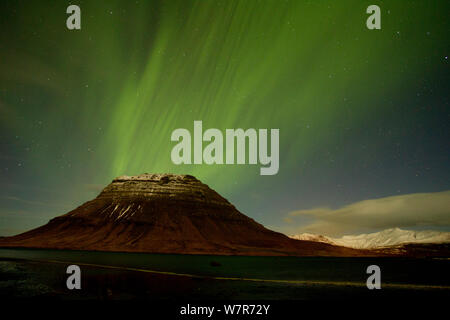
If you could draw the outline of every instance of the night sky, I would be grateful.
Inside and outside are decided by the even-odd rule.
[[[290,234],[307,231],[333,235],[393,228],[450,230],[450,150],[449,61],[450,1],[175,1],[2,1],[0,8],[0,235],[13,235],[41,225],[93,198],[117,175],[168,172],[194,175],[227,198],[242,212],[268,227]],[[193,120],[203,120],[203,128],[280,128],[280,169],[276,176],[259,175],[260,165],[174,165],[169,156],[175,143],[170,141],[172,131],[178,128],[193,129]],[[375,3],[381,7],[382,30],[367,30],[366,7]],[[71,3],[81,7],[81,30],[66,29],[66,8]]]

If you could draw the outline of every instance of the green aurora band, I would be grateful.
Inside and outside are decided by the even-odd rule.
[[[116,175],[166,172],[192,174],[228,198],[243,212],[269,226],[279,225],[282,214],[294,209],[325,205],[334,206],[371,197],[391,195],[399,188],[403,192],[433,191],[443,186],[426,181],[414,183],[399,177],[385,183],[358,175],[350,168],[364,168],[376,174],[390,144],[404,139],[416,129],[416,122],[423,114],[412,113],[405,117],[406,107],[422,103],[408,98],[422,88],[424,81],[436,81],[448,64],[442,59],[448,52],[448,27],[447,21],[437,21],[436,14],[444,17],[449,8],[448,3],[419,1],[375,1],[382,9],[382,30],[367,30],[365,9],[374,1],[142,1],[78,1],[82,15],[82,30],[69,32],[65,26],[67,2],[7,1],[2,4],[1,43],[1,59],[2,63],[0,105],[1,136],[7,140],[8,171],[2,171],[5,198],[20,193],[22,198],[44,204],[33,206],[33,221],[10,223],[15,231],[38,225],[91,198]],[[177,128],[192,129],[194,120],[202,120],[204,128],[280,128],[280,170],[277,176],[259,176],[260,165],[173,165],[170,158],[172,131]],[[2,211],[14,212],[13,204],[4,199]],[[0,224],[15,220],[6,215]],[[374,188],[365,188],[359,183],[363,180]],[[346,185],[346,192],[336,189],[339,184]],[[378,129],[384,122],[383,133],[391,135],[378,134]],[[29,189],[15,187],[18,181]],[[18,211],[28,212],[28,208],[22,207]],[[406,151],[399,158],[409,157]],[[342,183],[341,174],[347,177]]]

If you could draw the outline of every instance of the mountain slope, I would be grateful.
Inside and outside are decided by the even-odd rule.
[[[428,231],[422,231],[404,230],[397,228],[391,228],[378,232],[366,234],[344,236],[340,238],[334,238],[318,235],[308,234],[308,233],[292,236],[293,239],[315,241],[352,248],[365,249],[369,249],[389,247],[411,244],[435,244],[450,243],[450,232]]]
[[[367,252],[316,242],[294,240],[282,234],[270,230],[239,212],[232,204],[194,177],[187,175],[155,174],[146,174],[137,176],[122,176],[115,179],[93,200],[89,201],[67,214],[54,218],[46,225],[19,235],[0,239],[0,247],[24,247],[110,251],[209,254],[263,255],[367,255]]]

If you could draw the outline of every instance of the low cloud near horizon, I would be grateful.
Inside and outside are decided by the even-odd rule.
[[[385,197],[384,198],[364,200],[347,205],[337,209],[323,208],[317,208],[305,210],[299,210],[290,212],[284,219],[290,225],[289,229],[294,230],[295,233],[309,233],[320,234],[330,236],[339,236],[363,231],[368,232],[397,227],[403,228],[420,227],[446,227],[450,226],[450,190],[446,191],[431,193],[419,193]],[[305,219],[311,222],[304,224]],[[299,223],[298,227],[294,226]]]

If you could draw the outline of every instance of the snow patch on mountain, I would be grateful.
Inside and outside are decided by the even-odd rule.
[[[321,235],[316,235],[307,233],[291,236],[294,239],[321,242],[358,249],[367,249],[389,247],[407,244],[410,243],[450,243],[450,232],[430,231],[423,231],[403,230],[399,228],[391,228],[378,232],[366,234],[354,235],[347,235],[340,238],[333,238]]]
[[[291,238],[298,240],[311,241],[327,243],[331,244],[335,244],[332,238],[326,237],[327,236],[313,234],[307,233],[301,233],[303,234],[295,235],[291,236]]]

